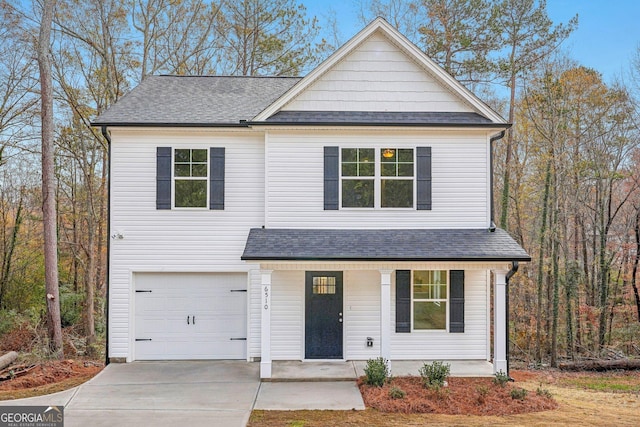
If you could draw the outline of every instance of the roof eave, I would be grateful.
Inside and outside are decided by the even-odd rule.
[[[389,262],[445,262],[497,262],[514,261],[531,262],[531,257],[522,255],[516,256],[494,257],[315,257],[293,256],[276,257],[264,256],[260,257],[256,256],[246,256],[242,255],[240,260],[247,261],[322,261],[345,262],[378,262],[382,261]]]
[[[513,125],[509,123],[435,123],[378,122],[291,122],[286,122],[252,121],[247,123],[251,126],[314,126],[333,127],[346,126],[353,127],[357,126],[376,127],[418,127],[441,128],[471,128],[508,129]]]
[[[244,121],[236,123],[186,123],[162,122],[101,122],[95,121],[97,122],[90,122],[91,126],[98,127],[156,127],[207,127],[211,128],[215,127],[224,128],[228,128],[249,127],[249,125]]]

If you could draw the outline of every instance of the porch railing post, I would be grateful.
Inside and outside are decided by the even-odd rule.
[[[494,353],[493,358],[494,374],[501,371],[506,374],[507,370],[506,325],[507,318],[506,307],[506,277],[507,271],[494,271],[495,276],[494,303]]]
[[[383,358],[387,360],[389,370],[391,371],[391,275],[394,270],[380,270],[381,278],[381,288],[380,335],[380,353]]]
[[[271,345],[271,288],[272,270],[261,270],[261,353],[260,374],[261,378],[271,378],[272,374]]]

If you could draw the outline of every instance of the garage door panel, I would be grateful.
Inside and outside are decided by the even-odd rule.
[[[135,347],[135,360],[186,359],[246,359],[246,292],[237,292],[246,289],[247,278],[246,274],[193,274],[163,273],[141,273],[135,275],[136,290],[146,290],[135,294],[135,333],[137,341]]]

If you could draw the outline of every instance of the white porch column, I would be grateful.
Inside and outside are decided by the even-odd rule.
[[[261,270],[261,353],[260,374],[261,378],[271,378],[272,374],[271,345],[271,286],[272,270]]]
[[[391,275],[394,270],[379,270],[381,277],[381,288],[380,335],[380,355],[388,361],[389,370],[391,370],[391,344],[390,340],[391,334]]]
[[[493,359],[494,373],[500,372],[507,373],[507,348],[506,325],[507,318],[506,307],[506,277],[507,271],[494,271],[495,276],[494,303],[494,355]]]

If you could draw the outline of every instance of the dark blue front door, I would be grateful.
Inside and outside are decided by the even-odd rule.
[[[305,321],[305,359],[343,359],[343,287],[342,272],[306,272],[305,295],[306,300]]]

